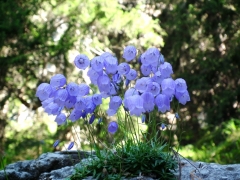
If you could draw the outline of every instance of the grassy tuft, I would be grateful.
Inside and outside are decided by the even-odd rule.
[[[175,169],[177,164],[176,162],[169,153],[165,152],[167,145],[156,141],[155,139],[148,142],[136,142],[130,139],[123,144],[116,146],[116,150],[102,150],[95,148],[96,153],[96,157],[92,159],[89,163],[81,162],[79,168],[76,169],[76,173],[70,178],[71,180],[82,179],[86,177],[91,176],[96,179],[116,180],[118,179],[135,177],[142,176],[148,176],[154,178],[169,180],[175,178],[171,170]]]

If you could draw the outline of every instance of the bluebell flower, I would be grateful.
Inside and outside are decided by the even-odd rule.
[[[172,65],[169,63],[167,62],[165,62],[159,66],[161,67],[159,68],[161,73],[164,78],[170,78],[171,76],[172,73],[173,75]]]
[[[65,102],[65,104],[64,104],[67,109],[70,109],[74,107],[76,102],[76,97],[74,96],[68,96],[68,97]]]
[[[47,99],[48,99],[53,91],[53,90],[50,84],[46,83],[42,83],[37,87],[36,96],[37,97],[41,100],[39,101],[43,101]]]
[[[179,102],[180,103],[183,105],[185,105],[189,100],[190,102],[190,97],[188,92],[186,89],[184,92],[180,92],[176,91],[175,94],[175,96]]]
[[[73,109],[70,114],[68,118],[70,120],[73,122],[74,122],[80,119],[82,115],[82,111],[77,109]]]
[[[134,115],[139,116],[144,112],[145,112],[144,108],[143,107],[143,100],[141,96],[139,95],[134,95],[127,98],[127,103],[128,107],[127,107],[129,110],[131,115]]]
[[[93,103],[97,106],[101,104],[102,104],[102,95],[100,94],[94,94],[92,97],[92,99]]]
[[[150,112],[153,111],[155,105],[154,102],[154,95],[152,93],[148,92],[144,92],[141,96],[143,100],[143,107],[146,112]]]
[[[52,97],[53,98],[49,98],[41,102],[43,108],[44,108],[49,105],[49,104],[54,102],[54,98]]]
[[[59,115],[60,114],[62,109],[63,109],[63,106],[59,106],[57,103],[52,102],[50,103],[46,106],[45,105],[44,110],[47,114],[48,112],[48,115]]]
[[[129,73],[130,69],[130,67],[128,63],[124,62],[124,63],[119,64],[117,69],[119,74],[121,75],[125,75]]]
[[[136,57],[137,51],[135,47],[131,45],[130,45],[126,47],[125,48],[123,54],[123,56],[122,57],[128,62],[132,60]]]
[[[108,126],[108,132],[111,134],[115,134],[116,133],[118,129],[118,125],[117,122],[113,121],[109,123]]]
[[[168,79],[164,79],[161,84],[162,92],[162,94],[164,94],[168,96],[168,97],[172,97],[174,95],[175,91],[175,83],[173,79],[171,78],[166,78]]]
[[[121,105],[122,104],[122,100],[120,96],[114,96],[110,98],[109,107],[109,109],[118,110],[118,109]]]
[[[74,107],[78,110],[85,110],[86,106],[86,98],[85,97],[77,96],[77,99]]]
[[[160,112],[164,113],[168,110],[170,110],[170,101],[168,97],[169,96],[167,96],[163,94],[159,94],[155,99],[155,104],[158,108],[158,111],[162,111]]]
[[[86,113],[93,113],[96,107],[96,106],[93,101],[92,96],[88,96],[84,98],[86,99],[85,103],[86,101],[86,105],[85,109]]]
[[[66,89],[67,90],[69,95],[72,96],[77,96],[80,90],[80,89],[79,85],[73,82],[71,82],[67,84]]]
[[[104,60],[101,56],[98,56],[94,57],[91,61],[91,67],[97,72],[102,72],[103,70],[104,64]]]
[[[74,60],[74,63],[77,68],[84,70],[90,65],[90,61],[88,57],[87,56],[83,54],[80,54],[76,56]]]
[[[146,92],[150,92],[151,93],[155,96],[157,96],[160,92],[160,85],[158,83],[154,82],[149,82],[151,83],[148,83],[147,87]]]
[[[135,87],[138,91],[142,93],[146,91],[147,89],[148,84],[153,81],[150,79],[152,78],[147,77],[143,77],[139,79],[136,81]]]
[[[142,64],[147,65],[157,66],[158,64],[158,60],[160,55],[160,51],[156,48],[154,47],[152,47],[150,48],[142,54],[141,59]]]
[[[105,60],[105,68],[107,73],[110,74],[115,74],[117,71],[118,65],[118,61],[116,57],[110,56],[111,57],[107,57]]]
[[[126,78],[129,80],[133,80],[137,77],[137,73],[136,70],[132,69],[130,69],[130,71],[126,74]]]
[[[139,95],[139,92],[134,88],[129,88],[126,92],[125,90],[124,99],[126,99],[128,97],[135,95]]]
[[[183,92],[188,89],[187,88],[186,81],[184,79],[180,78],[179,78],[175,80],[175,86],[176,84],[175,89],[176,91],[184,93]]]
[[[110,82],[111,84],[110,78],[106,75],[102,75],[98,77],[97,84],[100,92],[104,92],[108,93],[110,90],[110,85],[111,87]]]
[[[67,118],[66,119],[66,115],[63,113],[59,114],[55,119],[55,123],[56,121],[58,125],[61,125],[65,123]]]
[[[58,88],[63,87],[66,83],[66,79],[64,75],[60,74],[58,74],[54,75],[53,77],[51,77],[50,81],[50,85],[54,88]]]
[[[74,144],[74,142],[71,142],[68,146],[67,150],[71,150],[73,148]]]
[[[146,65],[142,64],[140,69],[141,69],[142,74],[145,76],[149,76],[150,75],[152,67],[151,69],[151,65]]]

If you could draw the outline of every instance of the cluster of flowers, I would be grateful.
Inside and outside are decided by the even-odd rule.
[[[79,119],[87,117],[88,113],[91,116],[89,121],[90,125],[95,119],[94,112],[95,108],[102,103],[102,98],[110,97],[109,109],[107,111],[108,116],[113,116],[118,110],[121,105],[132,115],[139,116],[147,112],[153,112],[155,105],[162,114],[170,109],[170,103],[174,97],[182,104],[185,105],[190,99],[185,80],[181,78],[173,80],[171,76],[173,73],[172,67],[170,63],[164,61],[164,57],[157,48],[152,47],[140,55],[137,59],[141,66],[141,78],[137,78],[140,73],[138,74],[136,70],[132,69],[129,63],[137,57],[137,49],[133,46],[128,46],[124,49],[123,58],[127,61],[119,64],[117,58],[110,53],[106,52],[100,55],[95,57],[91,60],[84,54],[77,55],[74,61],[75,66],[82,70],[88,69],[87,75],[90,77],[91,83],[97,86],[100,92],[98,93],[90,95],[90,89],[88,85],[84,84],[77,84],[73,82],[67,83],[66,78],[61,74],[57,74],[52,77],[49,83],[43,83],[38,86],[36,96],[41,100],[43,109],[50,115],[57,115],[55,120],[59,126],[60,125],[66,122],[67,117],[62,111],[64,108],[72,111],[68,117],[68,119],[74,122]],[[123,83],[127,88],[123,100],[118,94],[118,93]],[[114,133],[118,124],[113,122],[109,124],[108,132]],[[129,83],[134,84],[134,86],[130,87]],[[135,83],[131,83],[131,81],[136,81]]]

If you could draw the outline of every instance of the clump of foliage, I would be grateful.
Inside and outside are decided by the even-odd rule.
[[[141,176],[145,176],[167,180],[171,179],[175,179],[173,171],[176,167],[177,163],[169,153],[164,150],[167,146],[156,139],[146,142],[141,142],[135,143],[132,139],[128,139],[124,145],[117,146],[115,150],[110,150],[106,149],[101,151],[96,147],[96,158],[92,161],[87,164],[83,163],[85,162],[80,163],[80,168],[76,168],[76,172],[71,178],[71,180],[81,179],[85,177],[90,176],[97,179],[117,179],[133,177]]]

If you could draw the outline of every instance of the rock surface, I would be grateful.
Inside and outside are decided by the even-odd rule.
[[[75,168],[78,162],[82,159],[86,160],[85,158],[89,156],[91,152],[63,151],[64,152],[46,153],[41,155],[38,159],[34,160],[22,161],[11,164],[6,167],[5,170],[9,180],[33,180],[37,179],[42,180],[60,180],[65,179],[70,176],[75,172]],[[176,175],[176,179],[183,180],[240,180],[240,164],[221,165],[214,163],[197,162],[193,162],[189,160],[181,158],[179,161],[179,166],[174,173]],[[131,180],[154,180],[149,177],[138,176],[140,177],[131,178]],[[0,173],[0,180],[7,180],[3,169]],[[91,177],[89,177],[84,180],[89,180],[94,179]]]

